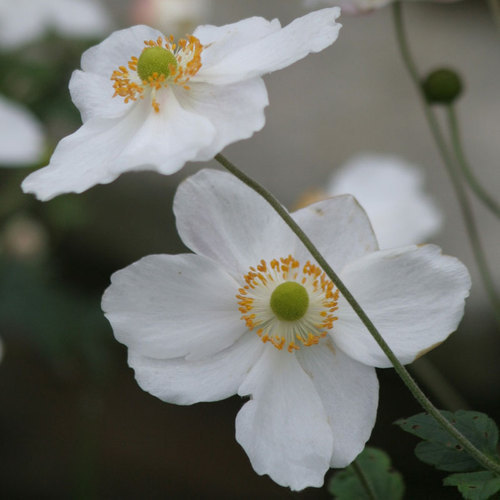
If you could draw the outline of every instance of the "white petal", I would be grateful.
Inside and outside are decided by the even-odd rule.
[[[347,265],[340,274],[342,280],[377,328],[402,364],[407,364],[445,340],[449,334],[455,331],[463,315],[464,301],[469,294],[470,278],[466,267],[455,258],[441,255],[439,248],[433,245],[423,245],[376,252]],[[338,302],[338,319],[334,324],[332,333],[335,344],[354,359],[371,366],[388,367],[393,366],[342,296]]]
[[[323,256],[337,273],[349,262],[378,249],[378,245],[369,220],[365,212],[360,206],[356,199],[348,195],[331,198],[308,206],[293,213],[293,217],[309,237]]]
[[[327,414],[333,437],[333,451],[330,466],[336,468],[342,468],[350,464],[363,449],[366,442],[369,438],[375,422],[378,402],[378,382],[374,368],[362,364],[345,355],[341,350],[335,348],[332,341],[328,338],[327,342],[299,350],[296,354],[299,361],[305,372],[309,374]]]
[[[266,36],[257,33],[253,40],[247,35],[248,43],[242,44],[237,48],[227,51],[227,55],[220,57],[203,60],[203,66],[192,81],[203,81],[215,84],[227,84],[253,78],[288,66],[312,53],[321,51],[333,43],[337,38],[341,25],[335,22],[340,13],[340,8],[332,8],[313,12],[295,20],[283,29],[275,30],[276,25],[270,29]],[[229,36],[214,42],[214,50],[216,50],[216,44],[231,44],[231,37]],[[247,24],[240,24],[236,23],[232,29],[241,31],[250,29]],[[221,48],[221,53],[226,48]]]
[[[442,223],[442,216],[432,200],[423,190],[423,174],[418,168],[396,157],[391,156],[366,154],[355,157],[334,173],[327,191],[333,195],[348,193],[354,195],[366,211],[371,221],[381,248],[388,248],[423,242],[436,233]]]
[[[273,347],[269,345],[251,371],[238,391],[240,395],[251,394],[252,399],[243,406],[236,418],[236,438],[248,455],[255,471],[260,475],[267,474],[277,483],[295,490],[300,490],[309,486],[320,487],[323,483],[325,474],[328,469],[332,452],[332,432],[319,396],[310,378],[304,371],[293,354],[279,351]]]
[[[250,369],[262,352],[264,345],[255,334],[249,332],[244,335],[231,346],[207,358],[191,361],[180,358],[174,359],[155,359],[139,355],[133,350],[129,350],[128,363],[135,371],[136,380],[142,389],[167,402],[183,405],[224,399],[237,393],[238,388]]]
[[[249,267],[259,264],[261,259],[268,261],[294,253],[298,240],[264,199],[232,175],[228,173],[208,169],[204,169],[183,182],[179,187],[174,199],[174,210],[179,234],[186,245],[197,254],[204,255],[220,262],[240,277],[248,271]]]
[[[264,109],[268,104],[267,91],[263,82],[259,77],[244,82],[223,86],[215,86],[202,83],[192,84],[190,91],[179,91],[179,100],[184,108],[208,118],[216,130],[216,135],[212,143],[200,151],[196,158],[197,162],[211,159],[229,144],[239,140],[248,138],[263,127],[265,123]]]
[[[116,31],[99,44],[90,48],[83,53],[81,61],[82,70],[86,72],[95,73],[104,77],[110,78],[114,70],[121,66],[127,67],[128,62],[132,56],[139,57],[145,46],[143,41],[155,40],[160,36],[164,36],[159,31],[144,25],[138,25],[132,27]]]
[[[38,120],[26,109],[19,105],[0,96],[0,163],[5,166],[20,166],[32,164],[38,161],[43,152],[44,141],[42,127]]]
[[[40,200],[47,200],[61,193],[70,192],[80,193],[97,184],[109,183],[128,170],[156,170],[164,174],[172,174],[181,168],[188,161],[195,157],[198,149],[204,147],[211,142],[215,132],[211,124],[203,117],[182,109],[172,93],[167,89],[162,92],[163,98],[160,102],[160,113],[155,113],[150,103],[143,100],[136,103],[124,117],[107,120],[96,118],[89,120],[76,132],[62,140],[57,147],[48,166],[33,173],[24,180],[22,187],[25,192],[33,192]]]
[[[190,254],[177,255],[156,255],[148,256],[112,275],[110,285],[103,296],[102,307],[113,328],[116,338],[136,354],[159,359],[182,357],[197,359],[216,353],[231,345],[244,333],[248,331],[241,320],[236,297],[239,285],[217,265],[208,259]]]

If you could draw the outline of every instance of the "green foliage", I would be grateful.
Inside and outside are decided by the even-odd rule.
[[[443,484],[449,486],[456,486],[463,497],[468,500],[485,500],[491,497],[500,491],[500,477],[492,472],[488,471],[480,471],[478,472],[453,474],[444,479]]]
[[[415,452],[420,460],[441,470],[455,472],[463,472],[480,470],[481,468],[477,462],[465,452],[461,445],[445,431],[435,419],[427,414],[421,413],[409,418],[399,420],[395,423],[403,429],[425,440],[417,445]],[[442,411],[443,415],[466,437],[481,451],[492,458],[497,457],[498,429],[495,423],[485,414],[473,411],[460,410],[454,413],[447,411]]]
[[[348,467],[336,473],[330,481],[328,487],[329,492],[338,500],[373,500],[374,498],[378,500],[402,500],[405,488],[401,474],[393,469],[388,455],[384,451],[369,447],[366,447],[362,453],[356,458],[356,464],[352,464]],[[369,486],[367,487],[364,483],[365,479]],[[367,492],[369,487],[372,493]]]

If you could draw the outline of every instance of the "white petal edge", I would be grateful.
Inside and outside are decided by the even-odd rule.
[[[364,310],[401,363],[410,363],[444,341],[457,327],[463,315],[465,298],[469,295],[470,277],[466,267],[456,258],[442,255],[439,247],[432,245],[422,245],[376,252],[351,263],[342,270],[340,278]],[[338,319],[334,324],[332,334],[335,345],[354,359],[371,366],[388,367],[392,365],[345,299],[341,295],[338,302]]]
[[[142,389],[166,402],[183,405],[188,405],[199,402],[207,402],[221,400],[236,394],[239,387],[254,363],[262,353],[264,346],[256,334],[248,332],[229,347],[206,358],[193,361],[180,358],[174,359],[156,359],[139,355],[133,350],[129,350],[128,363],[134,369],[137,382]]]
[[[309,54],[323,50],[334,42],[337,38],[341,25],[335,22],[341,12],[338,7],[313,12],[297,19],[282,29],[273,31],[265,36],[256,36],[254,40],[228,53],[225,57],[209,60],[192,79],[192,81],[203,81],[213,84],[228,84],[264,75],[264,74],[284,68],[305,57]],[[237,24],[234,29],[238,29]]]
[[[274,258],[285,257],[294,253],[299,241],[264,199],[231,174],[210,169],[203,169],[180,184],[174,199],[174,211],[179,234],[184,243],[197,254],[204,255],[223,264],[230,271],[240,277],[247,273],[250,266],[255,266],[263,259],[269,262]]]
[[[310,377],[320,397],[326,412],[333,437],[333,451],[330,466],[334,468],[343,468],[350,464],[363,449],[370,436],[375,423],[378,404],[378,382],[375,369],[360,363],[354,360],[335,347],[330,338],[318,345],[299,350],[296,355],[303,369]]]
[[[338,272],[349,262],[378,249],[377,241],[370,222],[365,212],[354,197],[347,195],[333,197],[329,199],[312,204],[293,213],[293,218],[304,231],[322,255],[333,269]],[[299,254],[296,258],[309,258],[309,253],[303,257]]]
[[[304,371],[293,354],[284,353],[271,346],[267,348],[254,366],[238,391],[241,396],[251,394],[252,399],[245,404],[238,414],[236,420],[236,439],[245,450],[255,471],[260,475],[267,474],[279,485],[289,487],[293,490],[300,490],[310,486],[320,487],[324,481],[324,476],[329,467],[330,458],[332,453],[332,433],[321,401],[310,378]]]
[[[197,255],[183,254],[179,255],[150,255],[111,275],[111,284],[105,292],[102,301],[102,307],[113,328],[116,339],[129,347],[135,354],[158,359],[184,357],[195,360],[210,356],[230,346],[248,331],[240,316],[236,296],[239,285],[213,261]]]

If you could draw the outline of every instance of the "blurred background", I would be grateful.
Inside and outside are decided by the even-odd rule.
[[[148,254],[186,252],[175,231],[171,203],[178,182],[204,167],[218,168],[215,162],[191,164],[170,177],[148,172],[125,174],[110,185],[97,186],[80,195],[68,194],[42,204],[20,190],[20,182],[33,169],[45,165],[58,140],[80,127],[80,115],[69,98],[68,83],[72,71],[80,67],[80,54],[117,28],[144,22],[181,36],[198,24],[225,24],[255,15],[280,19],[283,25],[306,12],[299,0],[200,0],[193,11],[176,17],[172,10],[166,19],[147,1],[103,0],[98,4],[100,21],[76,26],[59,21],[29,19],[27,10],[20,21],[0,3],[0,32],[10,27],[16,36],[0,38],[0,98],[21,109],[31,126],[33,154],[19,162],[12,156],[2,157],[0,168],[0,334],[3,357],[0,367],[0,489],[3,498],[80,499],[189,498],[330,498],[325,488],[294,493],[273,483],[268,477],[257,476],[234,437],[234,419],[243,402],[237,396],[221,402],[183,407],[163,403],[139,388],[126,362],[126,348],[116,342],[99,306],[111,273]],[[307,189],[322,187],[335,169],[360,152],[395,154],[423,168],[427,189],[443,213],[445,224],[433,241],[468,265],[474,284],[459,331],[414,367],[424,386],[433,375],[427,361],[455,388],[469,407],[484,412],[500,423],[500,335],[475,265],[458,206],[396,47],[390,7],[368,15],[340,18],[343,25],[338,41],[330,48],[266,78],[270,99],[265,128],[248,140],[229,146],[223,154],[267,187],[290,209]],[[499,125],[500,36],[486,2],[476,0],[445,4],[409,2],[403,6],[412,45],[422,73],[443,65],[459,69],[467,87],[458,107],[467,153],[478,177],[494,196],[500,192],[498,153]],[[378,421],[369,444],[385,449],[407,482],[407,498],[459,498],[453,489],[440,487],[443,475],[419,463],[412,455],[416,440],[392,424],[398,418],[421,411],[392,370],[379,370],[381,393]],[[500,287],[500,234],[496,218],[472,199],[481,237],[496,283]],[[2,117],[1,135],[8,137],[10,121]],[[435,393],[437,406],[450,404]]]

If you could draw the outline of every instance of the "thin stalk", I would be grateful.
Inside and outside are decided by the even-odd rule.
[[[490,8],[491,13],[495,23],[498,30],[500,30],[500,0],[487,0]]]
[[[377,496],[375,491],[371,483],[360,465],[356,459],[352,464],[353,468],[368,496],[372,500],[377,500]]]
[[[455,164],[442,133],[433,110],[427,101],[422,88],[419,74],[409,48],[404,25],[400,3],[393,3],[393,16],[397,40],[402,58],[420,97],[423,110],[431,132],[444,164],[457,198],[479,272],[492,306],[497,323],[500,327],[500,299],[495,288],[480,240],[473,212],[459,174],[455,168]]]
[[[458,120],[455,108],[452,104],[446,107],[446,109],[448,122],[453,150],[459,166],[465,179],[470,187],[476,195],[491,212],[498,217],[500,217],[500,207],[497,203],[485,190],[476,178],[467,160],[463,149],[461,137]]]
[[[431,402],[426,396],[406,369],[399,361],[367,315],[338,276],[326,261],[311,241],[287,211],[271,193],[239,169],[222,155],[218,154],[214,157],[223,167],[265,199],[301,241],[309,252],[353,309],[392,364],[397,373],[423,409],[436,419],[443,428],[460,443],[463,447],[481,466],[500,475],[500,464],[493,461],[485,455],[478,449],[449,422]]]

